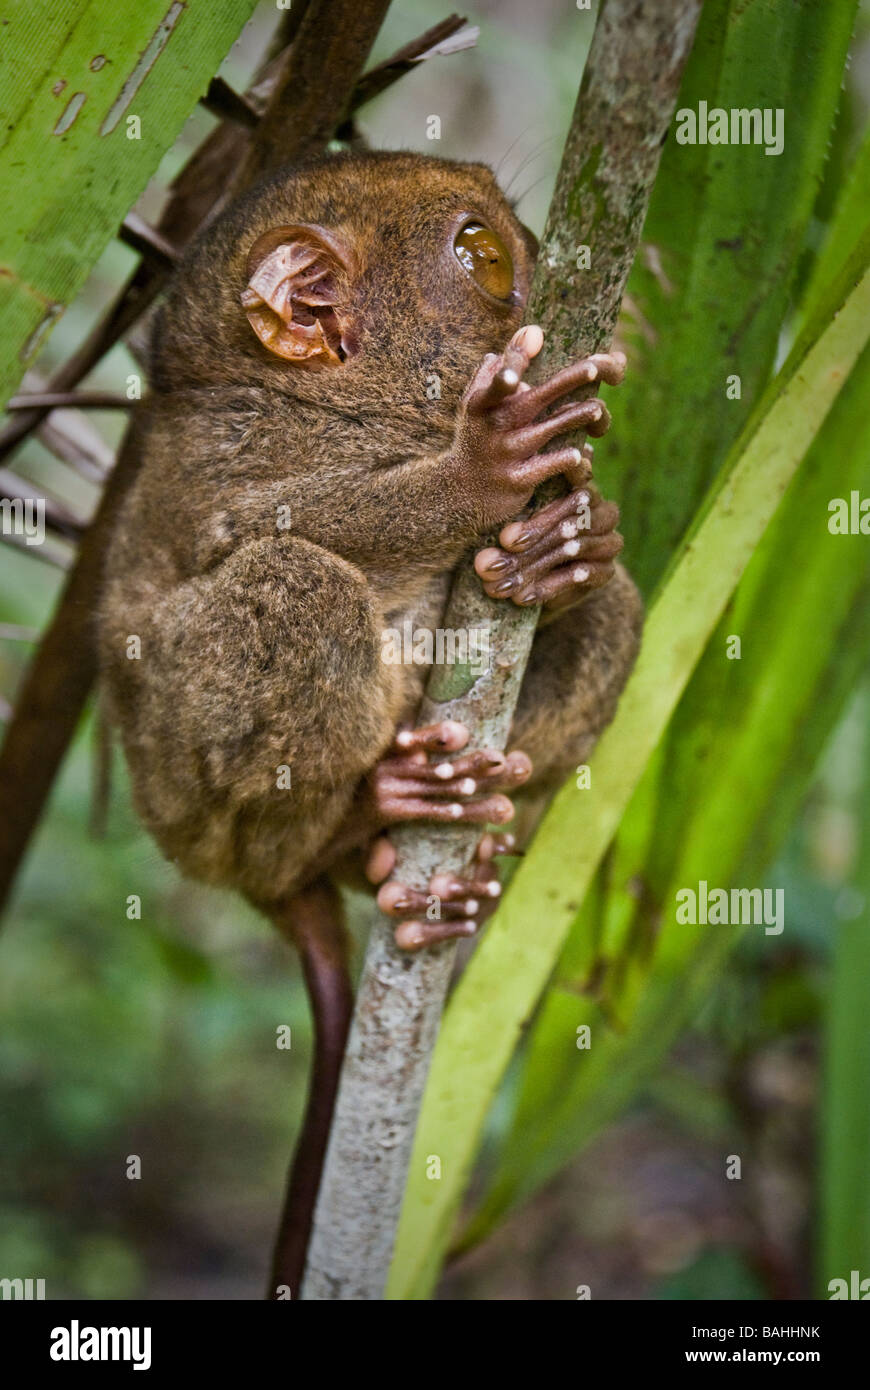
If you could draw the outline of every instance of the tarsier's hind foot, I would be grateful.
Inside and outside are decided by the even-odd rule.
[[[371,779],[377,815],[383,825],[412,821],[463,824],[501,824],[514,817],[514,805],[505,793],[526,783],[533,769],[527,756],[519,750],[506,754],[494,749],[463,752],[469,736],[465,726],[452,720],[423,728],[399,732],[394,749],[380,762]],[[437,873],[425,892],[396,882],[384,883],[396,864],[396,852],[388,837],[380,836],[371,847],[366,870],[371,882],[382,885],[377,901],[385,913],[402,920],[396,932],[397,945],[412,950],[454,937],[473,935],[485,910],[492,907],[501,889],[491,863],[494,855],[512,851],[513,836],[484,834],[468,876]],[[431,761],[432,753],[445,755],[441,761]]]
[[[375,768],[371,781],[377,817],[382,825],[413,821],[467,824],[503,823],[513,818],[514,808],[508,797],[501,793],[514,789],[526,781],[531,773],[531,762],[519,751],[506,754],[495,749],[467,752],[452,760],[430,761],[429,753],[456,753],[467,744],[469,735],[465,726],[454,721],[444,721],[422,729],[402,731],[398,734],[394,748]]]
[[[498,538],[503,548],[488,547],[475,556],[475,568],[489,597],[510,599],[519,606],[541,604],[552,611],[569,606],[591,590],[604,586],[614,575],[614,560],[623,548],[623,539],[616,530],[620,514],[616,504],[604,500],[590,481],[527,518],[510,523],[502,528]],[[591,461],[591,446],[584,447],[583,458]]]
[[[395,932],[396,943],[404,950],[415,950],[449,939],[474,935],[481,923],[494,910],[501,892],[501,884],[492,862],[495,856],[514,852],[515,838],[509,833],[487,833],[482,837],[469,872],[463,876],[440,872],[431,879],[427,891],[416,890],[394,881],[384,884],[377,894],[378,906],[388,915],[401,921]]]

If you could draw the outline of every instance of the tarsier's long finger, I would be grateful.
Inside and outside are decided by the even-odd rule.
[[[506,436],[511,452],[518,460],[526,460],[558,435],[573,430],[582,430],[596,437],[604,434],[610,425],[610,416],[603,402],[596,397],[586,402],[571,403],[539,422],[522,427]]]
[[[534,535],[531,541],[508,538],[508,543],[499,551],[500,563],[488,560],[495,555],[495,547],[488,549],[485,567],[489,573],[512,573],[518,569],[525,570],[542,556],[551,555],[555,564],[557,551],[563,556],[559,563],[580,555],[587,555],[591,558],[608,557],[620,550],[598,552],[598,543],[614,533],[619,521],[619,510],[615,503],[602,502],[585,513],[573,516],[569,513],[541,534]],[[522,535],[528,535],[527,529]]]
[[[540,604],[552,611],[573,605],[584,593],[604,586],[614,577],[614,561],[594,561],[584,559],[580,562],[554,570],[546,577],[534,580],[531,588],[520,592],[515,600],[522,605],[533,603]]]
[[[462,761],[478,768],[475,775],[453,775],[454,764],[447,762],[433,766],[424,767],[415,764],[410,769],[402,767],[400,776],[395,775],[396,763],[392,761],[380,764],[376,779],[376,798],[380,804],[385,798],[406,797],[431,799],[436,802],[488,793],[497,790],[509,791],[527,780],[532,770],[531,760],[519,750],[503,755],[494,750],[477,757],[470,755]]]
[[[482,915],[490,911],[501,892],[501,884],[495,876],[487,881],[463,878],[444,873],[433,876],[427,893],[409,889],[405,885],[394,883],[384,885],[378,895],[378,905],[389,915],[407,919],[396,929],[395,938],[400,948],[412,950],[438,941],[475,934]]]
[[[417,920],[403,923],[395,929],[394,939],[401,950],[414,951],[437,944],[449,939],[474,936],[478,925],[472,920],[457,922]]]
[[[514,812],[513,804],[506,796],[498,794],[485,798],[466,802],[452,801],[442,801],[428,797],[401,795],[391,792],[382,796],[379,801],[379,808],[385,824],[412,821],[433,821],[441,823],[502,824],[512,819]]]
[[[480,911],[482,891],[491,886],[492,891],[488,896],[497,897],[501,891],[501,885],[496,878],[488,885],[452,878],[448,875],[440,875],[435,877],[426,891],[415,890],[397,882],[391,882],[383,885],[377,895],[377,904],[386,915],[405,919],[426,914],[434,908],[437,912],[439,919],[452,921],[476,917]]]
[[[501,548],[490,547],[478,554],[474,563],[478,573],[514,570],[513,557],[534,558],[562,542],[570,542],[579,536],[602,535],[616,526],[619,519],[619,511],[615,504],[603,502],[597,490],[589,484],[547,505],[538,512],[504,526],[498,535]]]
[[[483,892],[486,897],[494,896],[491,888],[492,882],[500,889],[499,881],[493,877],[492,860],[498,856],[515,853],[516,838],[509,832],[487,832],[481,837],[472,867],[471,879],[453,881],[469,885],[466,895]],[[387,834],[377,836],[371,844],[365,866],[366,878],[374,885],[383,884],[396,866],[397,852]],[[432,884],[443,881],[444,875],[437,875]]]
[[[467,409],[474,413],[490,410],[517,392],[528,364],[540,351],[543,344],[543,332],[537,325],[528,325],[520,328],[512,337],[503,354],[493,362],[488,359],[480,376],[467,400]]]
[[[389,775],[436,784],[450,783],[459,778],[473,777],[478,780],[483,780],[504,770],[506,763],[506,754],[496,749],[482,749],[452,759],[436,763],[420,761],[416,758],[398,758],[385,760],[380,765]]]
[[[507,428],[531,422],[540,412],[564,396],[594,382],[601,381],[611,385],[617,385],[624,379],[626,362],[625,354],[619,352],[593,355],[566,366],[546,381],[537,385],[505,402],[499,416]]]
[[[579,466],[582,456],[581,450],[571,447],[561,449],[544,451],[530,456],[508,466],[507,473],[513,485],[525,491],[533,492],[541,483],[558,476],[568,477],[575,467]]]
[[[376,901],[386,914],[403,920],[394,934],[401,949],[413,950],[435,942],[474,934],[480,924],[493,910],[502,892],[502,886],[493,869],[492,861],[497,855],[515,852],[515,840],[511,834],[486,832],[482,837],[468,873],[464,875],[441,872],[432,877],[427,891],[412,889],[400,882],[392,882],[381,887]]]
[[[588,582],[594,564],[613,561],[623,548],[623,538],[613,530],[602,536],[583,536],[556,544],[535,558],[524,556],[515,558],[513,572],[481,573],[485,591],[493,598],[509,598],[522,606],[545,601],[548,588],[547,577],[560,573],[564,587],[582,585],[588,588],[595,586]]]
[[[576,464],[569,465],[565,470],[564,475],[567,480],[572,491],[576,491],[588,484],[592,477],[592,470],[594,450],[592,445],[587,439],[580,448],[580,458]]]
[[[387,835],[378,835],[370,846],[364,869],[365,875],[369,882],[375,885],[382,883],[392,872],[396,864],[397,854],[395,847]]]
[[[477,849],[474,863],[478,868],[477,872],[486,875],[489,871],[489,863],[496,856],[513,854],[516,850],[516,841],[514,835],[509,832],[492,833],[487,832],[481,839]]]
[[[503,887],[491,868],[495,855],[515,852],[515,838],[508,833],[487,833],[481,839],[468,876],[437,873],[430,882],[428,894],[410,891],[401,884],[385,884],[378,896],[379,905],[390,915],[409,918],[396,929],[395,938],[401,949],[413,950],[444,940],[474,934],[481,922],[493,911]],[[437,908],[437,916],[432,920],[432,906]]]
[[[418,729],[400,731],[396,736],[395,745],[400,754],[406,754],[422,751],[427,752],[456,751],[468,744],[469,732],[465,725],[455,721],[446,720],[435,724]]]

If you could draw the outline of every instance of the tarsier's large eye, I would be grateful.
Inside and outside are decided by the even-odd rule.
[[[477,221],[470,221],[461,229],[454,242],[454,251],[459,261],[480,288],[497,299],[506,301],[510,299],[514,286],[514,273],[511,255],[502,241],[492,229]]]

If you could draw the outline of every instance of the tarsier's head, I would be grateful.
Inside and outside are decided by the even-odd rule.
[[[273,177],[225,212],[191,248],[170,292],[157,335],[155,383],[159,390],[181,385],[268,382],[295,392],[304,380],[309,395],[311,374],[336,373],[329,395],[382,369],[394,376],[424,370],[467,373],[485,351],[500,349],[519,321],[529,287],[536,248],[535,239],[514,215],[486,166],[455,163],[406,153],[333,155]]]

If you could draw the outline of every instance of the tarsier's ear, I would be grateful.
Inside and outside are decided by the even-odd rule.
[[[254,332],[267,349],[278,357],[310,366],[338,365],[355,350],[347,304],[354,271],[353,259],[342,239],[332,232],[315,225],[303,224],[275,227],[259,238],[250,249],[247,264],[248,283],[240,300]]]

